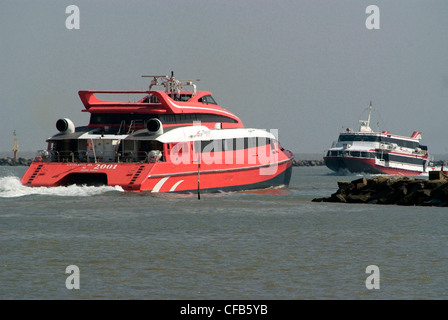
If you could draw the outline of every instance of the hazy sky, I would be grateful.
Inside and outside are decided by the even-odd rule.
[[[278,129],[280,142],[286,148],[298,153],[323,153],[337,137],[343,126],[358,129],[358,120],[367,116],[365,109],[371,100],[376,111],[373,115],[372,128],[380,121],[380,130],[389,130],[393,133],[408,136],[415,130],[424,132],[422,143],[428,145],[430,153],[448,153],[447,125],[448,89],[448,0],[345,1],[263,0],[170,0],[158,1],[106,0],[72,1],[52,0],[45,1],[1,0],[0,5],[0,152],[12,151],[13,133],[16,129],[21,151],[33,151],[46,148],[45,140],[57,132],[55,125],[58,118],[69,117],[77,126],[86,125],[89,119],[78,96],[78,90],[146,90],[150,81],[141,74],[168,74],[173,70],[177,78],[199,78],[198,90],[211,91],[219,104],[238,115],[246,127]],[[380,11],[380,29],[366,29],[366,7],[376,4]],[[80,29],[66,29],[66,8],[74,4],[80,9]]]

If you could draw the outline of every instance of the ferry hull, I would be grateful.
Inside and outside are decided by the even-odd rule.
[[[98,185],[121,186],[125,191],[138,192],[198,192],[198,188],[202,192],[237,191],[289,186],[292,169],[292,157],[270,166],[255,165],[251,166],[224,166],[216,167],[204,166],[200,167],[196,164],[187,165],[180,167],[172,164],[162,163],[47,163],[37,161],[33,162],[21,180],[21,184],[32,187],[50,187],[65,186],[74,184],[81,185]]]
[[[380,174],[396,175],[419,176],[424,172],[422,167],[422,171],[416,170],[412,170],[389,167],[383,166],[376,164],[375,159],[367,159],[351,157],[324,157],[324,161],[327,167],[331,170],[337,172],[345,170],[352,173]]]

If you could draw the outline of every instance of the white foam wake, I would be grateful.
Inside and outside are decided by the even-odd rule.
[[[90,186],[81,186],[73,185],[65,187],[28,187],[21,184],[19,178],[15,176],[0,177],[0,198],[5,198],[20,197],[30,195],[45,195],[64,196],[68,197],[75,196],[91,196],[113,191],[125,192],[120,186],[111,187],[113,186],[102,186],[98,187]]]

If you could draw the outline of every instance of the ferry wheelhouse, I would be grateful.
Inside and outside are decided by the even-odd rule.
[[[327,151],[324,157],[324,161],[327,167],[334,171],[346,171],[354,173],[380,174],[401,175],[417,176],[435,169],[428,157],[428,147],[420,144],[421,136],[421,132],[415,130],[410,137],[406,137],[392,134],[388,131],[374,132],[370,127],[370,122],[372,107],[371,103],[369,109],[368,120],[360,120],[360,127],[359,131],[354,131],[348,128],[339,134],[338,142],[333,142],[332,147]]]
[[[220,107],[209,91],[196,91],[196,80],[178,80],[172,76],[143,76],[153,78],[148,91],[78,91],[86,112],[90,113],[89,125],[76,127],[72,121],[66,118],[57,120],[56,127],[59,132],[47,140],[48,148],[40,152],[21,180],[22,184],[32,187],[42,186],[49,187],[73,185],[98,185],[121,186],[125,191],[166,192],[200,192],[233,191],[288,186],[291,174],[293,154],[281,147],[274,132],[258,129],[244,128],[242,121],[232,113]],[[144,95],[135,102],[124,102],[99,99],[100,95]],[[163,86],[165,90],[154,90],[153,86]],[[184,90],[184,86],[189,86],[192,90]]]

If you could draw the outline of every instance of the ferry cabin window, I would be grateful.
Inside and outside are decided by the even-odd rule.
[[[78,140],[74,139],[69,139],[65,140],[58,140],[50,141],[49,144],[49,151],[64,152],[74,152],[78,150]]]
[[[192,95],[190,94],[182,94],[179,96],[176,95],[175,98],[175,100],[180,101],[187,101],[191,99]]]
[[[163,151],[163,145],[160,141],[154,140],[144,140],[140,141],[137,141],[137,149],[143,152],[147,152],[155,150]]]
[[[239,150],[258,147],[262,147],[271,144],[271,139],[262,137],[250,137],[252,138],[245,137],[247,138],[226,139],[222,139],[205,141],[201,141],[201,152],[207,152],[216,151],[214,152],[224,151]],[[197,151],[198,147],[197,141],[195,145]]]
[[[389,161],[401,162],[405,163],[421,165],[421,163],[422,165],[424,160],[421,158],[415,158],[402,156],[389,154],[388,156],[384,156],[384,160]]]
[[[154,151],[158,151],[163,152],[163,145],[160,141],[154,140],[143,140],[139,141],[136,141],[136,147],[137,151],[136,152],[137,160],[140,161],[147,159],[148,155],[149,152]]]
[[[364,136],[360,135],[344,134],[342,136],[342,133],[339,137],[338,141],[355,141],[374,142],[380,142],[380,137],[378,136]]]
[[[207,95],[203,97],[199,99],[198,98],[198,102],[206,103],[209,104],[213,104],[217,105],[216,101],[214,99],[211,95]]]
[[[193,121],[210,122],[237,123],[237,120],[224,116],[209,114],[184,113],[182,114],[115,114],[111,113],[107,114],[95,114],[90,115],[90,125],[96,125],[100,124],[105,125],[113,125],[120,126],[123,120],[128,126],[133,121],[143,121],[145,122],[152,118],[156,118],[160,120],[163,124],[178,124],[189,123]]]
[[[57,140],[49,141],[48,150],[52,156],[52,161],[65,162],[70,162],[75,161],[75,156],[79,155],[78,144],[78,139],[67,139],[65,140]]]
[[[178,101],[182,101],[184,102],[190,100],[192,96],[191,94],[182,94],[178,95],[177,93],[170,93],[169,95],[173,100]]]
[[[409,148],[414,149],[420,146],[418,142],[397,139],[389,137],[385,137],[365,135],[343,134],[342,133],[339,137],[338,141],[354,141],[375,142],[390,143],[394,143],[401,147]]]
[[[142,103],[160,103],[160,102],[157,97],[158,96],[156,96],[152,94],[149,95],[144,98],[143,97]]]
[[[328,151],[327,154],[327,156],[337,157],[342,155],[355,157],[368,158],[373,158],[375,157],[373,153],[368,152],[352,151]]]
[[[173,93],[169,95],[173,100],[177,101],[181,101],[185,102],[191,99],[192,95],[190,94],[182,94],[178,95],[175,93]],[[156,95],[150,94],[150,95],[142,99],[141,103],[160,103]]]

